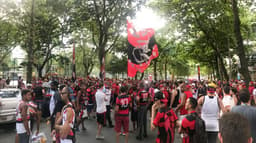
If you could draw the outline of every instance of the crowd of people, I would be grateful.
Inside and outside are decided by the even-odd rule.
[[[77,142],[75,136],[76,132],[86,129],[85,119],[91,119],[96,118],[97,127],[96,140],[104,140],[104,134],[101,129],[105,127],[114,128],[116,135],[116,142],[119,143],[119,136],[124,134],[126,143],[128,143],[128,137],[130,132],[137,133],[136,140],[142,140],[148,137],[148,131],[158,129],[155,142],[160,143],[173,143],[175,139],[175,134],[179,133],[183,143],[216,143],[218,139],[222,143],[256,143],[256,108],[254,107],[256,99],[256,83],[251,81],[248,89],[243,81],[199,81],[195,80],[173,81],[158,81],[122,79],[104,79],[104,81],[96,78],[88,77],[86,79],[80,78],[75,81],[63,78],[43,79],[45,80],[38,79],[33,81],[22,89],[22,99],[17,107],[17,120],[16,125],[17,131],[16,142],[24,143],[28,143],[33,127],[32,121],[37,121],[37,127],[36,131],[38,134],[41,117],[47,118],[51,128],[53,142],[60,143],[72,143]],[[151,130],[147,126],[149,119]],[[132,129],[128,128],[131,123]],[[112,113],[115,118],[111,118]]]

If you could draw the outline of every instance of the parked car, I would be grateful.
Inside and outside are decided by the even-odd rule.
[[[1,89],[0,92],[0,124],[12,123],[16,122],[16,107],[21,99],[21,90],[16,88],[7,88],[5,89]]]

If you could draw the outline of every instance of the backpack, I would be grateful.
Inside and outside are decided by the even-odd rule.
[[[190,143],[207,143],[207,136],[205,124],[204,120],[200,117],[199,117],[197,113],[192,113],[191,115],[195,120],[195,130],[193,131],[189,134],[190,136]]]

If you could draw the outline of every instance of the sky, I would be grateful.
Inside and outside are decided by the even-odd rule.
[[[136,18],[132,20],[134,24],[136,29],[151,28],[155,29],[156,30],[157,30],[165,26],[166,22],[165,20],[158,15],[151,9],[146,7],[142,7],[141,10],[136,13]]]
[[[131,19],[133,23],[135,26],[136,30],[138,30],[146,28],[152,28],[156,30],[157,30],[165,26],[166,22],[164,19],[159,16],[151,9],[146,7],[142,7],[141,10],[136,13],[136,15],[135,19]],[[21,58],[25,58],[25,53],[20,47],[16,47],[12,52],[12,53],[11,57],[20,59]],[[21,0],[17,0],[15,1],[19,1]]]

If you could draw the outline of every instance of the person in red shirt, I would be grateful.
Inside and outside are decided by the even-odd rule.
[[[180,109],[180,120],[182,120],[188,112],[185,107],[185,104],[188,98],[193,97],[193,95],[191,91],[190,92],[191,86],[189,85],[184,86],[186,85],[184,85],[181,90],[181,92],[182,92],[184,88],[184,92],[183,92],[179,102],[180,102],[180,103],[175,110],[176,114],[179,109]]]
[[[128,143],[129,124],[129,107],[131,108],[132,106],[131,99],[127,94],[127,88],[126,86],[122,86],[120,90],[121,92],[121,94],[116,98],[115,115],[115,123],[116,139],[116,143],[119,143],[119,138],[121,131],[122,126],[123,128],[123,133],[125,134],[126,138],[125,137],[125,142]]]
[[[163,93],[160,91],[159,91],[155,93],[154,101],[155,101],[154,105],[152,107],[151,127],[152,131],[153,130],[157,127],[158,127],[158,135],[156,141],[156,143],[173,143],[175,134],[174,135],[175,126],[177,119],[178,119],[172,109],[167,108],[166,104],[167,100],[165,98],[164,100]],[[156,114],[156,117],[155,114],[156,110],[158,110]]]
[[[254,100],[253,91],[254,89],[254,85],[252,81],[249,83],[249,88],[248,89],[250,94],[251,102],[252,100],[251,105],[255,105]]]
[[[195,98],[191,97],[186,101],[185,108],[188,112],[188,115],[182,120],[181,125],[179,129],[179,133],[183,134],[182,135],[182,142],[185,143],[192,143],[190,136],[190,133],[194,131],[195,129],[195,118],[193,118],[192,114],[196,113],[195,110],[197,106],[197,100]]]
[[[166,85],[165,87],[162,83],[160,86],[160,91],[164,94],[164,98],[168,100],[169,101],[170,101],[169,94],[167,90]],[[168,105],[169,105],[169,104],[168,103]]]

